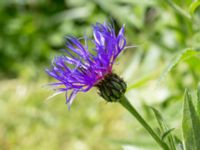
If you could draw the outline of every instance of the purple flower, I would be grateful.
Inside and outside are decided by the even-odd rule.
[[[71,105],[75,97],[78,92],[86,92],[103,80],[105,76],[112,73],[113,64],[115,60],[119,54],[124,48],[126,44],[126,40],[124,36],[124,25],[116,36],[114,28],[110,25],[97,23],[93,27],[93,34],[94,38],[91,42],[94,44],[94,48],[89,50],[87,43],[88,40],[85,36],[85,46],[76,38],[69,35],[66,39],[66,46],[69,50],[65,50],[66,55],[55,57],[52,63],[51,69],[46,69],[46,71],[49,75],[58,80],[58,82],[49,84],[52,86],[59,92],[66,92],[66,102]]]

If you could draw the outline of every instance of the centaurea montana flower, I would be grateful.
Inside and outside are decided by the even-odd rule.
[[[85,41],[85,46],[76,38],[71,36],[66,36],[66,46],[69,50],[65,50],[66,55],[55,57],[52,63],[51,69],[46,69],[46,71],[49,75],[58,80],[58,82],[49,84],[56,88],[60,92],[66,92],[66,102],[71,105],[75,97],[78,92],[86,92],[95,86],[99,88],[101,96],[105,98],[107,97],[108,101],[111,101],[109,94],[102,93],[101,91],[106,86],[101,86],[101,84],[105,79],[109,80],[112,78],[114,78],[113,84],[116,81],[122,81],[122,79],[116,77],[116,75],[112,73],[112,69],[114,62],[119,54],[124,49],[126,44],[126,40],[124,34],[124,25],[120,30],[117,36],[114,29],[111,25],[96,23],[93,27],[93,37],[92,41],[95,47],[89,51],[87,41],[88,41],[87,37],[84,37]],[[115,91],[112,93],[125,92],[126,88],[126,84],[115,83],[114,85],[117,87],[122,86],[122,90],[118,91]]]

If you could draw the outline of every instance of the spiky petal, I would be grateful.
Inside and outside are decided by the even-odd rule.
[[[96,85],[108,74],[112,73],[113,64],[115,60],[119,54],[124,48],[126,44],[126,40],[124,36],[124,25],[116,36],[114,29],[111,25],[96,23],[93,27],[93,34],[94,38],[93,40],[94,48],[89,51],[87,44],[88,38],[84,37],[86,42],[84,46],[77,38],[70,36],[66,36],[66,44],[67,50],[64,50],[66,55],[55,57],[52,63],[51,69],[46,69],[46,72],[52,77],[58,80],[58,82],[50,84],[52,86],[59,92],[66,92],[66,102],[71,105],[75,97],[78,92],[86,92]]]

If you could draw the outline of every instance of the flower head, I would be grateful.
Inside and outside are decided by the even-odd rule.
[[[124,25],[120,30],[116,36],[114,28],[110,25],[97,23],[93,27],[93,35],[94,37],[92,41],[95,47],[89,51],[87,43],[88,40],[85,36],[85,46],[76,38],[71,36],[66,36],[66,44],[67,50],[65,50],[66,55],[55,57],[52,63],[51,69],[46,69],[46,71],[49,75],[58,80],[58,82],[50,84],[59,92],[66,92],[66,102],[71,105],[75,97],[78,92],[86,92],[92,88],[93,86],[97,86],[108,74],[112,74],[112,68],[115,60],[119,54],[124,48],[126,44],[126,40],[124,34]]]

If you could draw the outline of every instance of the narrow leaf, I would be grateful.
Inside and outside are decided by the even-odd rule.
[[[161,136],[163,140],[164,140],[166,136],[166,140],[168,144],[169,145],[171,150],[176,150],[175,145],[175,143],[172,135],[170,134],[173,129],[168,129],[167,125],[164,121],[160,113],[156,109],[151,107],[154,113],[160,128],[161,134],[163,136]]]
[[[192,102],[192,98],[189,92],[187,91],[185,92],[184,105],[183,112],[182,129],[184,141],[184,144],[185,150],[200,150],[200,122],[194,107]]]
[[[191,19],[191,16],[180,7],[172,0],[167,0],[164,2],[167,2],[169,6],[170,6],[179,14],[184,17],[188,19]]]
[[[127,88],[127,91],[129,91],[135,88],[141,87],[142,86],[148,82],[154,79],[158,76],[158,71],[151,73],[146,76],[142,77],[141,78],[137,80]]]
[[[166,66],[168,67],[166,67],[158,80],[158,84],[166,77],[169,72],[171,72],[172,69],[180,62],[187,59],[197,55],[198,53],[199,55],[199,52],[195,50],[192,49],[192,48],[188,48],[184,50],[179,53],[171,60],[169,65]]]
[[[172,130],[173,132],[174,128],[172,128],[168,130],[162,135],[162,140],[164,140],[171,132]]]
[[[176,136],[174,136],[175,142],[178,144],[176,146],[177,150],[184,150],[183,144],[181,140]]]
[[[193,2],[192,2],[189,8],[189,11],[191,15],[193,15],[195,11],[200,5],[200,1],[195,1]]]
[[[197,91],[197,112],[199,119],[200,117],[200,83],[199,83]]]

